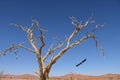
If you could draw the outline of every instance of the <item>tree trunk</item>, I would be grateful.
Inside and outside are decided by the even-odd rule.
[[[49,80],[49,72],[44,72],[46,73],[40,74],[40,80]]]

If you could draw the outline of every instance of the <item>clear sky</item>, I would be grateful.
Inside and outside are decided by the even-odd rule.
[[[120,0],[0,0],[0,50],[9,47],[11,43],[15,43],[16,44],[22,42],[27,42],[25,35],[22,31],[17,29],[17,28],[9,26],[10,23],[15,23],[24,25],[28,25],[31,24],[30,19],[31,16],[38,20],[39,21],[42,28],[49,30],[48,31],[45,35],[45,40],[48,45],[46,46],[49,46],[52,41],[53,37],[56,36],[60,38],[60,39],[64,39],[65,35],[69,35],[75,27],[71,25],[71,21],[69,18],[70,16],[74,16],[78,19],[83,21],[90,17],[93,12],[94,14],[94,18],[96,22],[95,24],[105,24],[105,27],[100,29],[95,33],[98,39],[100,44],[104,47],[105,51],[105,57],[103,58],[100,50],[95,48],[95,44],[93,40],[89,40],[74,48],[69,50],[66,54],[62,56],[52,68],[50,74],[51,76],[56,75],[62,75],[67,74],[72,72],[75,73],[93,75],[99,75],[109,73],[120,73],[120,38],[119,33],[120,35]],[[0,70],[2,70],[6,72],[4,73],[18,74],[22,74],[27,73],[34,74],[32,70],[38,70],[37,63],[35,59],[35,54],[31,54],[21,49],[18,55],[19,56],[18,60],[16,60],[15,55],[11,55],[11,53],[9,53],[4,57],[0,57]],[[75,65],[85,58],[87,58],[87,61],[79,67],[75,67]],[[48,49],[45,47],[43,52]],[[91,27],[95,27],[92,24]]]

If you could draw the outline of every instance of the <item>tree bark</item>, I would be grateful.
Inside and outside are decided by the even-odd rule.
[[[49,80],[49,75],[50,69],[46,68],[45,70],[46,71],[42,73],[40,70],[40,74],[39,77],[40,75],[40,80]]]
[[[40,74],[40,80],[49,80],[49,73],[45,72],[44,74]]]
[[[41,80],[49,80],[49,74],[51,67],[52,69],[53,64],[55,64],[58,59],[67,51],[71,48],[80,44],[84,41],[85,41],[91,38],[95,41],[96,45],[96,48],[100,48],[102,51],[104,57],[104,50],[98,43],[96,36],[93,35],[93,31],[94,33],[98,27],[102,27],[104,25],[96,25],[96,26],[92,31],[76,41],[75,42],[73,38],[82,30],[80,29],[82,29],[88,26],[92,21],[92,17],[85,22],[86,23],[82,25],[82,24],[78,22],[76,18],[72,16],[71,19],[72,19],[72,23],[75,27],[75,29],[70,35],[68,38],[66,38],[65,42],[60,42],[62,41],[58,40],[59,44],[55,47],[53,47],[53,46],[49,48],[47,54],[46,52],[45,56],[42,56],[42,50],[45,45],[43,33],[44,30],[40,28],[40,27],[37,21],[36,20],[32,20],[32,25],[28,28],[20,25],[14,24],[13,25],[21,29],[27,33],[27,37],[28,41],[32,47],[33,49],[25,47],[24,45],[20,44],[16,45],[12,44],[9,48],[7,48],[4,50],[0,51],[0,55],[5,55],[5,53],[9,51],[10,52],[16,53],[15,54],[15,56],[17,52],[16,50],[20,48],[22,48],[30,52],[35,53],[37,58],[39,69],[40,69],[38,73],[37,71],[37,74],[40,79]],[[36,27],[38,29],[40,33],[39,32],[39,37],[41,44],[42,45],[38,47],[36,44],[38,44],[35,41],[34,37],[36,36],[33,35],[34,33]],[[53,54],[56,50],[60,49],[61,47],[61,49],[54,57],[53,55],[47,65],[45,65],[45,60],[49,58],[47,57]]]

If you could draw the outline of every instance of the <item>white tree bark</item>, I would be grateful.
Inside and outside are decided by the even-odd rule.
[[[32,24],[30,28],[26,28],[26,27],[20,25],[14,24],[13,25],[19,28],[24,31],[27,35],[27,38],[29,43],[32,47],[32,49],[30,48],[25,47],[23,44],[14,45],[14,44],[8,48],[1,51],[1,55],[5,55],[8,51],[12,52],[16,54],[17,52],[16,50],[20,48],[22,48],[32,53],[36,54],[37,59],[39,67],[39,73],[37,72],[38,73],[34,72],[38,75],[39,75],[40,79],[43,80],[49,80],[49,73],[51,68],[53,64],[55,64],[58,59],[67,51],[71,48],[75,46],[79,45],[83,42],[91,38],[92,39],[94,40],[96,44],[96,48],[100,48],[103,52],[103,56],[104,54],[104,50],[98,43],[97,39],[93,33],[97,30],[98,27],[101,27],[101,25],[96,25],[96,27],[89,33],[78,40],[74,41],[72,41],[75,36],[76,35],[83,29],[87,27],[92,21],[92,19],[91,18],[86,21],[85,24],[82,25],[82,23],[79,23],[77,19],[75,17],[71,17],[72,21],[72,23],[75,27],[75,28],[71,34],[69,36],[64,42],[60,42],[56,47],[50,47],[44,56],[42,56],[42,49],[43,49],[45,45],[43,33],[46,30],[41,29],[41,28],[36,20],[32,20]],[[39,32],[39,37],[41,44],[38,48],[35,44],[35,42],[33,37],[34,37],[33,33],[34,35],[34,31],[37,29]],[[48,57],[52,55],[52,52],[53,54],[56,50],[60,49],[61,49],[56,55],[51,57],[50,62],[49,60],[48,64],[45,65],[45,60],[49,58]]]

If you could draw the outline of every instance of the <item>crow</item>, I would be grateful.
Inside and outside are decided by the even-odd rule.
[[[75,66],[77,67],[86,61],[88,59],[85,59],[83,60],[78,64]]]

